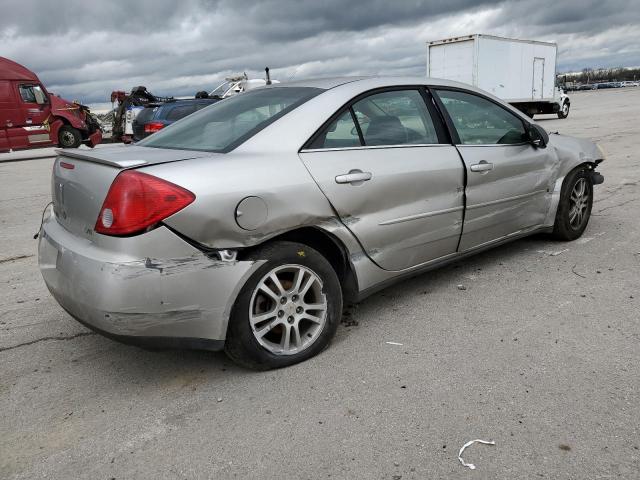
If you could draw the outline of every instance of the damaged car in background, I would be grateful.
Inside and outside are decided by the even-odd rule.
[[[523,114],[486,92],[454,82],[417,78],[376,77],[327,79],[266,86],[216,103],[169,126],[136,144],[89,152],[62,151],[54,164],[52,183],[53,206],[46,210],[39,241],[39,266],[49,290],[62,307],[82,324],[112,339],[131,344],[223,350],[239,364],[258,369],[284,367],[312,357],[325,348],[336,331],[345,304],[358,301],[393,282],[535,232],[549,232],[558,240],[571,241],[581,236],[589,221],[595,185],[604,179],[595,169],[605,156],[597,145],[589,141],[547,132]]]
[[[280,82],[271,79],[268,66],[265,70],[265,79],[249,79],[247,74],[226,78],[225,82],[220,85],[210,92],[204,91],[196,92],[194,98],[185,98],[163,97],[152,94],[145,86],[134,87],[129,94],[123,91],[113,91],[111,95],[112,111],[111,124],[108,128],[111,141],[130,143],[141,139],[159,130],[169,124],[192,113],[200,108],[205,104],[210,104],[256,88]],[[167,103],[174,103],[173,107],[170,105],[160,111],[161,117],[156,123],[149,120],[161,106]],[[174,102],[182,102],[179,109],[172,108],[177,106]],[[167,120],[166,116],[174,117]],[[137,119],[140,114],[143,118]]]
[[[0,152],[6,151],[53,146],[59,146],[63,148],[78,148],[82,143],[92,148],[102,141],[102,134],[98,120],[89,110],[89,108],[76,101],[70,102],[48,91],[36,74],[22,65],[0,56]]]

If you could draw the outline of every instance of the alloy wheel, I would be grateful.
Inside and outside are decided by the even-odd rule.
[[[312,345],[321,333],[327,319],[327,300],[323,290],[323,283],[319,276],[309,268],[301,265],[288,264],[274,268],[263,277],[254,289],[249,306],[249,320],[254,337],[263,348],[276,355],[291,355],[299,353]]]
[[[586,217],[586,212],[588,207],[590,194],[587,182],[585,178],[579,178],[572,190],[569,203],[569,222],[572,228],[576,230],[580,228]]]

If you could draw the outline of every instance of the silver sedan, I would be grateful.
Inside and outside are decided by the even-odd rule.
[[[593,187],[604,179],[595,169],[605,156],[594,142],[548,133],[521,113],[487,93],[462,84],[421,78],[375,78],[324,79],[265,87],[224,100],[190,116],[132,146],[60,152],[53,169],[52,201],[40,231],[39,264],[49,291],[69,314],[91,329],[122,342],[159,347],[222,349],[240,365],[264,369],[290,365],[315,355],[328,345],[338,326],[344,305],[361,299],[388,284],[534,232],[548,232],[561,241],[577,239],[587,227],[593,200]]]

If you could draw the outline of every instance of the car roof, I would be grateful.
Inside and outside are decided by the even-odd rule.
[[[313,79],[299,80],[292,82],[284,82],[272,85],[265,88],[292,87],[311,87],[324,89],[326,90],[349,84],[355,87],[364,82],[368,84],[376,84],[381,87],[387,86],[404,85],[423,85],[446,86],[476,90],[472,86],[458,82],[442,79],[418,76],[344,76],[342,77],[336,77]]]
[[[266,88],[289,87],[310,87],[324,89],[330,89],[344,84],[349,83],[363,79],[370,78],[363,76],[343,76],[341,77],[313,78],[288,82],[283,82],[271,85]]]
[[[207,104],[212,103],[216,103],[220,99],[210,98],[191,98],[187,99],[175,99],[165,102],[151,102],[143,106],[146,108],[157,108],[173,106],[178,106],[187,105],[193,103],[203,103]]]

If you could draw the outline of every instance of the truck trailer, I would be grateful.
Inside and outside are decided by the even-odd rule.
[[[556,87],[557,43],[513,39],[488,35],[476,34],[427,42],[427,76],[462,82],[484,90],[506,101],[531,117],[537,114],[557,114],[559,118],[565,118],[569,115],[570,101],[567,95]]]

